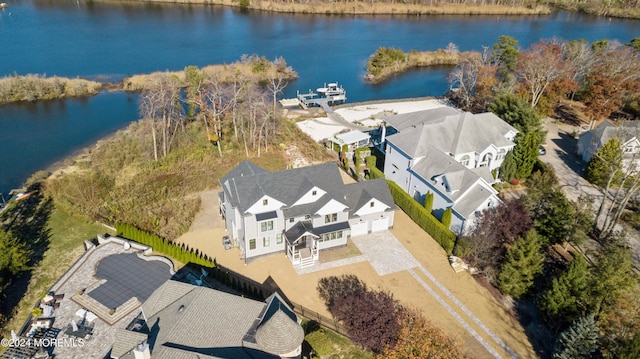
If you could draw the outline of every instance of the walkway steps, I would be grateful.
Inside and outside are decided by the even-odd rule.
[[[117,322],[142,305],[142,303],[135,297],[131,298],[116,309],[116,311],[111,315],[110,310],[86,294],[84,295],[74,295],[71,299],[78,304],[87,310],[92,312],[108,324],[112,325]]]

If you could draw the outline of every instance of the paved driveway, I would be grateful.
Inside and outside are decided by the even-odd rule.
[[[573,138],[572,133],[576,127],[547,121],[545,127],[548,132],[545,147],[548,153],[539,157],[545,163],[552,166],[556,172],[560,184],[568,198],[575,202],[582,195],[587,194],[593,196],[598,203],[602,197],[602,192],[596,187],[591,184],[583,177],[586,167],[586,163],[576,154],[577,140]]]
[[[553,167],[556,172],[560,186],[570,200],[575,201],[582,195],[588,195],[594,197],[594,216],[597,211],[598,206],[603,197],[603,192],[598,188],[589,183],[583,176],[587,165],[576,153],[577,141],[572,135],[576,127],[564,124],[559,124],[552,121],[548,120],[544,127],[547,131],[546,155],[541,156],[541,160],[545,163]],[[626,228],[628,234],[627,239],[633,250],[636,263],[640,263],[640,233],[632,228]],[[619,225],[615,228],[622,230],[623,226]]]

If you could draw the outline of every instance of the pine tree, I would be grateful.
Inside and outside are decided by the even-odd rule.
[[[425,197],[424,204],[424,208],[430,213],[432,212],[434,200],[434,195],[433,193],[429,191],[426,195]]]
[[[605,187],[609,179],[613,174],[612,184],[619,184],[622,178],[622,145],[620,141],[617,137],[612,137],[595,153],[589,162],[586,169],[585,178],[591,183],[601,187]]]
[[[553,278],[551,286],[541,297],[539,303],[539,307],[541,311],[547,318],[549,322],[558,325],[563,325],[576,319],[585,314],[587,307],[586,299],[589,277],[589,272],[586,260],[581,256],[577,256],[569,265],[567,269],[557,277]]]
[[[505,293],[517,298],[523,297],[531,287],[536,276],[542,271],[543,267],[544,256],[541,252],[541,240],[535,230],[530,230],[524,238],[518,238],[512,247],[507,250],[506,256],[499,277],[499,287]]]
[[[594,353],[598,350],[599,329],[597,325],[593,314],[583,317],[574,322],[568,329],[561,333],[557,343],[556,348],[553,354],[553,359],[583,359],[594,358]]]
[[[520,179],[525,179],[529,177],[533,170],[534,166],[538,159],[538,149],[540,142],[539,135],[535,132],[528,132],[530,133],[519,134],[516,138],[516,145],[513,151],[514,160],[516,164],[516,177]]]

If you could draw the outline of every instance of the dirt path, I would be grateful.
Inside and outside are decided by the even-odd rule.
[[[502,357],[537,358],[522,328],[498,302],[467,273],[454,273],[441,247],[399,210],[395,217],[395,227],[391,232],[419,263],[420,267],[409,270],[404,270],[385,275],[378,275],[370,263],[365,261],[302,275],[298,275],[284,253],[265,256],[245,264],[237,247],[225,252],[220,239],[225,233],[224,226],[218,212],[217,190],[202,193],[202,207],[189,232],[177,240],[196,248],[213,257],[224,266],[261,283],[274,281],[290,300],[301,304],[326,316],[330,316],[316,292],[316,284],[320,278],[331,275],[356,274],[373,288],[381,288],[392,292],[401,303],[419,308],[438,326],[460,338],[473,358],[491,358]],[[485,345],[493,349],[487,351]]]

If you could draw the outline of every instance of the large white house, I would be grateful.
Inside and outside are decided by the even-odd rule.
[[[286,252],[293,264],[313,265],[321,250],[347,244],[347,237],[393,228],[395,206],[386,182],[382,179],[348,184],[344,184],[337,164],[331,163],[274,172],[269,172],[248,161],[243,161],[219,181],[223,190],[219,195],[220,212],[225,220],[226,230],[246,260],[261,255],[278,252]]]
[[[497,116],[491,113],[473,114],[448,107],[398,115],[387,118],[385,156],[384,172],[387,178],[392,180],[418,201],[423,202],[427,193],[434,193],[433,214],[440,217],[446,208],[452,208],[453,215],[451,229],[459,234],[471,227],[476,217],[482,210],[499,204],[498,192],[490,186],[495,182],[495,176],[506,155],[516,145],[513,141],[518,131]]]

